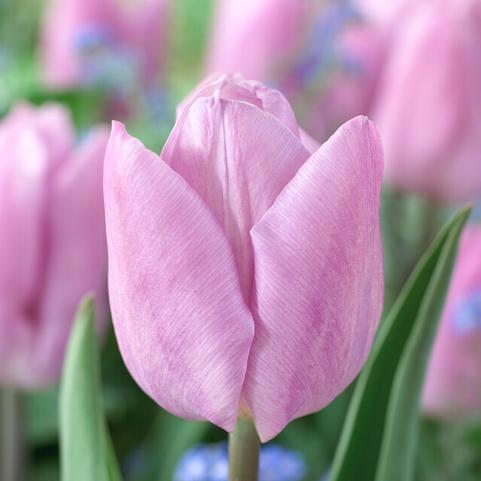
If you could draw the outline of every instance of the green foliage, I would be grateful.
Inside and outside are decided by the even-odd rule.
[[[443,304],[456,254],[459,238],[470,211],[466,209],[460,212],[442,231],[415,270],[383,325],[368,362],[357,383],[333,466],[330,481],[408,481],[412,479],[418,431],[418,405],[425,370],[430,350]]]
[[[60,403],[60,430],[62,481],[84,481],[88,479],[99,481],[120,481],[120,476],[103,414],[100,390],[100,384],[98,350],[95,328],[94,304],[92,298],[86,298],[81,304],[78,311],[68,347],[61,384]]]

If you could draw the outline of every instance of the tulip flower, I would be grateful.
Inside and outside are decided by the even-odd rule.
[[[459,254],[442,319],[433,349],[424,390],[423,401],[424,410],[427,414],[444,418],[456,418],[471,413],[481,413],[481,226],[467,228],[463,236]]]
[[[74,132],[67,112],[62,107],[51,104],[36,108],[25,105],[18,106],[0,124],[0,384],[25,389],[42,387],[56,380],[60,373],[63,355],[76,307],[84,294],[93,290],[101,306],[105,287],[106,267],[106,249],[102,186],[102,166],[108,134],[103,127],[93,129],[79,145],[74,144]],[[99,319],[104,319],[100,306]]]
[[[433,199],[451,202],[462,202],[476,199],[481,193],[481,163],[479,155],[481,148],[481,62],[479,55],[481,32],[479,20],[479,2],[466,0],[462,2],[443,2],[441,9],[437,2],[423,2],[404,16],[392,41],[372,114],[382,132],[386,158],[386,177],[391,184],[402,190],[420,192]]]
[[[379,202],[382,173],[382,152],[377,130],[367,118],[359,117],[345,124],[321,147],[301,132],[288,102],[279,92],[236,76],[221,76],[208,80],[181,105],[177,121],[160,155],[148,150],[118,123],[114,123],[106,155],[104,182],[109,258],[109,293],[116,335],[126,365],[142,389],[172,414],[191,419],[205,419],[231,432],[238,417],[251,417],[263,443],[281,431],[293,419],[318,410],[332,401],[355,378],[369,353],[381,312],[383,296],[383,267],[379,228]]]
[[[65,88],[88,84],[101,85],[121,89],[135,82],[149,83],[158,71],[162,59],[167,21],[167,12],[168,0],[142,0],[139,4],[125,5],[119,0],[50,0],[46,10],[42,31],[41,60],[44,79],[47,84],[56,88]]]
[[[313,10],[311,0],[217,0],[216,9],[208,57],[208,72],[222,71],[235,72],[239,71],[249,78],[269,79],[277,67],[281,68],[285,58],[299,46],[305,34],[306,28],[309,23],[309,15]]]
[[[369,111],[385,49],[384,39],[378,29],[364,23],[357,9],[346,2],[339,2],[322,5],[309,0],[254,0],[247,3],[243,0],[217,1],[217,10],[210,45],[207,66],[208,72],[225,71],[239,71],[252,78],[257,78],[278,86],[281,91],[291,99],[303,116],[304,125],[319,138],[325,139],[340,125],[352,117]]]

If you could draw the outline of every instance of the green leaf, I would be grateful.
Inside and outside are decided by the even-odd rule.
[[[60,399],[60,433],[62,476],[62,481],[83,481],[87,480],[106,481],[120,481],[120,475],[103,414],[100,392],[99,357],[95,325],[94,302],[88,297],[82,301],[78,311],[68,347],[61,384]]]
[[[464,208],[442,230],[411,276],[381,328],[368,361],[357,383],[333,465],[330,481],[408,481],[411,476],[418,429],[418,403],[426,365],[439,318],[441,313],[453,266],[460,234],[471,210]]]
[[[163,412],[157,421],[155,441],[152,447],[153,455],[160,458],[155,470],[157,474],[154,478],[160,481],[172,479],[177,462],[187,449],[200,442],[204,439],[210,427],[209,423],[203,422],[184,420]]]

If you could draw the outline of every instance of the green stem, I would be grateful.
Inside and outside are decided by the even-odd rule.
[[[229,481],[258,481],[259,457],[260,442],[254,425],[251,419],[245,418],[239,418],[234,430],[229,436]]]
[[[0,479],[3,481],[24,481],[24,463],[23,438],[20,395],[15,390],[7,389],[1,393],[1,423],[0,428],[1,432],[0,447]]]

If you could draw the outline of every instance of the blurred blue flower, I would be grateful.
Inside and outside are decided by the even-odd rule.
[[[118,94],[125,95],[137,82],[140,75],[140,58],[136,52],[120,44],[111,30],[102,25],[88,24],[79,29],[75,35],[73,43],[82,60],[82,78],[86,85],[115,90]]]
[[[174,475],[174,481],[226,481],[228,477],[228,462],[227,445],[223,443],[208,445],[199,445],[191,449],[184,454],[177,465]]]
[[[335,40],[347,25],[360,19],[358,11],[347,1],[342,1],[330,5],[327,9],[323,9],[322,14],[316,22],[308,38],[307,45],[304,53],[295,69],[297,75],[305,85],[314,81],[318,81],[320,77],[328,73],[331,69],[340,67],[343,69],[357,71],[360,67],[355,59],[349,58],[337,48]]]
[[[186,452],[177,465],[174,476],[174,481],[228,481],[228,455],[226,442],[212,445],[199,445]],[[259,481],[301,481],[305,476],[307,472],[305,463],[299,453],[284,448],[278,445],[271,444],[261,448],[259,472]]]
[[[306,466],[300,454],[294,451],[288,450],[278,445],[271,444],[261,448],[260,459],[260,481],[299,481],[303,479],[306,474]]]
[[[478,291],[475,291],[465,298],[458,301],[455,306],[454,321],[455,330],[461,335],[465,335],[475,330],[481,330],[481,290]]]

